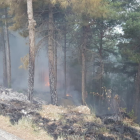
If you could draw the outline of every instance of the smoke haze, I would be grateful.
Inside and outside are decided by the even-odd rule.
[[[28,44],[28,39],[26,39],[22,37],[17,33],[19,32],[13,32],[9,34],[10,41],[11,61],[11,68],[12,78],[11,76],[12,82],[12,88],[20,92],[25,91],[27,95],[28,83],[28,70],[22,69],[18,67],[21,65],[22,65],[21,60],[21,58],[28,54],[29,49]],[[47,45],[44,45],[39,51],[39,52],[36,57],[35,70],[35,75],[34,92],[34,96],[36,96],[50,103],[49,83],[49,71],[48,66],[47,49]],[[64,74],[63,57],[62,59],[63,53],[62,48],[58,48],[58,66],[57,71],[58,75],[57,79],[57,86],[58,96],[59,98],[63,98],[64,96],[64,87],[63,89],[64,83]],[[79,105],[81,102],[79,98],[79,93],[72,84],[71,81],[70,76],[71,75],[67,74],[67,94],[68,94],[73,97],[74,101],[75,101],[76,105]],[[3,65],[2,52],[0,52],[0,85],[2,85],[3,81]],[[72,71],[72,69],[69,70]]]

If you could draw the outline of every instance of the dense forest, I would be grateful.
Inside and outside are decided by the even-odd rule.
[[[61,97],[65,98],[69,95],[76,102],[80,104],[87,105],[93,108],[97,114],[118,113],[122,110],[126,110],[128,113],[135,114],[138,120],[140,120],[139,103],[140,99],[140,33],[140,2],[137,0],[1,0],[0,3],[0,78],[0,84],[8,88],[15,88],[19,90],[28,89],[28,98],[32,103],[34,95],[40,96],[40,94],[44,94],[43,98],[50,98],[50,103],[54,105],[58,105],[59,99]],[[22,86],[18,87],[21,83],[27,83]],[[25,76],[28,71],[28,80]]]

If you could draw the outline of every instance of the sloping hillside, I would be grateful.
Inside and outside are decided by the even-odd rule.
[[[49,140],[53,139],[58,140],[140,140],[140,129],[139,125],[134,123],[132,119],[124,112],[120,112],[120,114],[116,114],[101,116],[97,116],[86,106],[69,106],[65,107],[61,106],[46,105],[41,101],[36,101],[32,104],[28,102],[26,96],[20,93],[15,92],[9,89],[5,89],[1,87],[0,90],[0,115],[1,113],[0,120],[0,128],[1,128],[20,137],[21,138],[27,140]]]

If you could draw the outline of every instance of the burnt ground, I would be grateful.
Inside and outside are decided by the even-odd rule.
[[[71,107],[64,108],[64,107],[59,106],[47,105],[43,105],[43,102],[35,100],[33,104],[32,104],[26,100],[28,99],[23,94],[15,92],[16,94],[14,97],[14,91],[0,87],[0,115],[7,116],[9,116],[11,124],[13,124],[13,125],[19,121],[22,117],[26,117],[32,120],[38,127],[39,128],[44,129],[49,134],[54,137],[54,140],[58,140],[56,139],[61,136],[64,140],[74,140],[74,139],[70,139],[70,136],[76,137],[75,138],[75,140],[140,140],[140,129],[138,125],[134,123],[130,117],[124,112],[121,112],[118,116],[117,114],[113,114],[102,116],[96,116],[90,112],[89,108],[85,106]]]

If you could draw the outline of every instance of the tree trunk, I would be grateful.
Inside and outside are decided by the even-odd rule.
[[[6,82],[8,82],[7,79],[7,67],[6,54],[6,48],[5,44],[4,31],[3,26],[2,28],[2,33],[1,31],[2,40],[3,44],[2,42],[3,50],[3,86],[6,87],[7,87],[8,83]]]
[[[32,0],[27,0],[27,9],[28,17],[29,27],[28,25],[29,33],[29,72],[28,87],[28,98],[31,102],[33,101],[33,97],[34,83],[34,79],[35,63],[35,27],[36,23],[33,17],[33,11]]]
[[[55,65],[54,63],[55,71],[55,89],[57,93],[57,36],[55,32],[54,38],[55,38],[54,42],[55,40],[54,45],[54,61]]]
[[[136,99],[135,106],[135,115],[137,116],[138,115],[139,105],[140,91],[140,84],[139,86],[140,82],[140,62],[138,66],[138,71],[136,79],[136,92],[135,101]]]
[[[9,36],[8,26],[7,21],[7,8],[5,8],[5,29],[6,43],[6,57],[7,63],[6,61],[7,65],[7,85],[9,89],[11,86],[11,63],[10,50]]]
[[[53,47],[54,43],[54,38],[53,40],[54,34],[54,28],[53,23],[54,25],[53,18],[53,11],[51,3],[49,6],[49,24],[48,39],[48,50],[49,66],[49,74],[50,90],[51,98],[51,102],[53,105],[57,105],[57,96],[55,84],[55,79],[56,81],[55,76],[55,70],[54,55],[54,45]]]
[[[67,90],[66,77],[66,24],[65,22],[65,26],[64,39],[64,95],[66,98],[67,91],[65,90]]]
[[[85,65],[86,61],[85,55],[86,51],[87,39],[86,31],[86,27],[83,27],[83,39],[82,54],[82,104],[85,105],[86,104],[85,99],[86,91],[85,87],[86,79],[86,63]]]
[[[103,18],[101,22],[100,25],[101,23],[100,29],[100,33],[99,38],[100,36],[100,43],[99,50],[100,58],[102,59],[103,43]],[[102,86],[103,82],[102,84],[103,77],[102,73],[101,76],[99,80],[99,94],[102,95]],[[100,110],[102,106],[102,104],[101,106],[102,100],[102,98],[99,98],[99,104],[98,105]],[[101,72],[102,72],[102,71],[101,70]]]
[[[86,78],[85,73],[85,50],[83,48],[82,53],[82,104],[85,105],[85,76]]]

